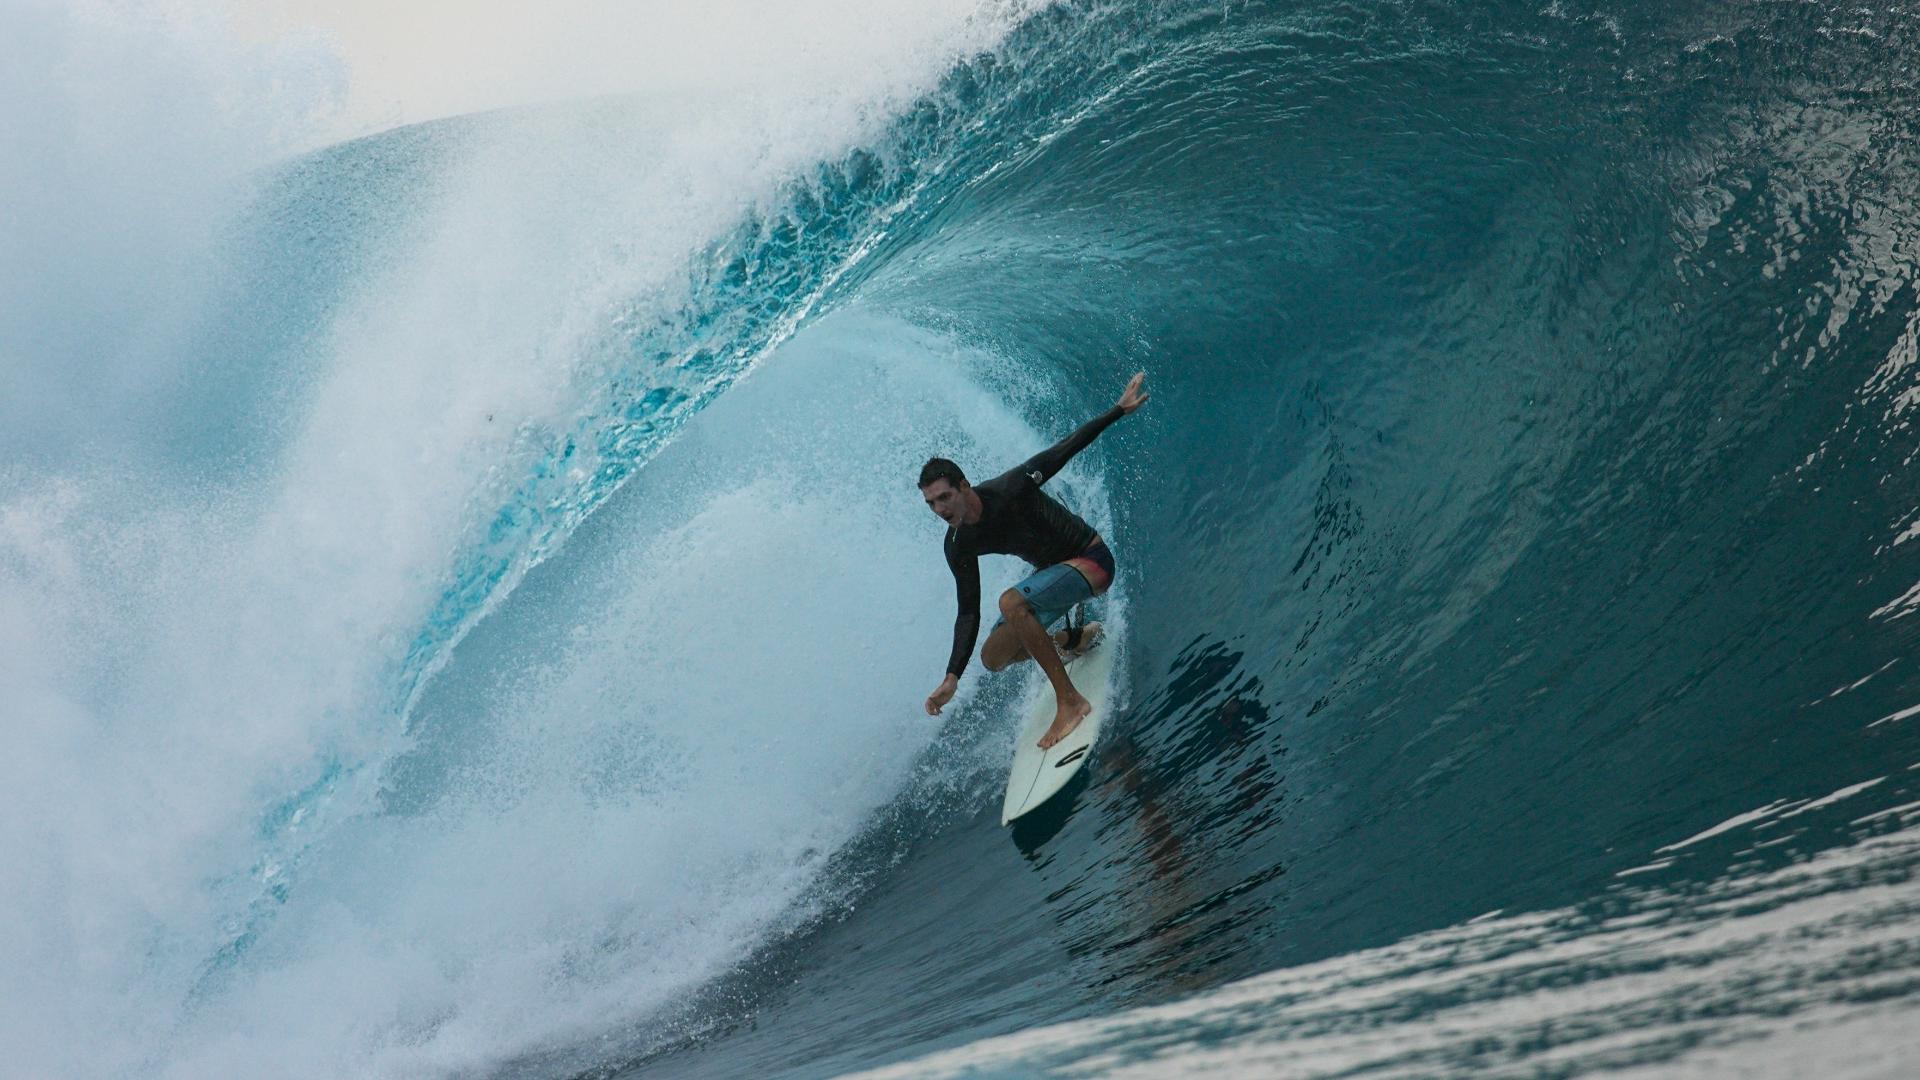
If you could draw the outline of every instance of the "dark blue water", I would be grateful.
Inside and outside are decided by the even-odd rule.
[[[23,473],[3,489],[22,536],[128,534],[185,554],[154,567],[73,540],[87,573],[161,582],[118,592],[179,651],[114,638],[18,702],[71,701],[103,731],[148,719],[141,693],[175,702],[153,736],[162,775],[227,777],[172,816],[151,879],[190,885],[98,916],[138,969],[114,1067],[159,1076],[296,1061],[301,1075],[822,1076],[897,1064],[905,1075],[1579,1075],[1585,1073],[1898,1076],[1920,980],[1913,820],[1920,815],[1916,430],[1920,344],[1920,30],[1904,6],[1555,4],[1063,3],[1032,14],[840,145],[734,173],[687,164],[683,147],[737,134],[717,120],[625,98],[410,128],[279,164],[222,244],[207,314],[178,335],[195,364],[146,415],[179,514],[129,515]],[[932,452],[993,473],[1107,406],[1136,369],[1153,395],[1058,482],[1114,545],[1118,703],[1081,781],[1010,830],[996,816],[1026,675],[973,676],[942,722],[918,714],[944,660],[951,586],[910,478]],[[1,601],[51,596],[70,637],[99,620],[21,540]],[[139,747],[82,774],[121,789]],[[51,920],[79,902],[36,891]]]

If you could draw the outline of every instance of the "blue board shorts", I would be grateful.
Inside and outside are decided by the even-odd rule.
[[[1103,594],[1110,585],[1114,574],[1114,560],[1103,539],[1097,537],[1080,555],[1038,570],[1015,586],[1027,600],[1041,626],[1049,628],[1068,614],[1075,605]],[[990,634],[1005,623],[1003,617],[995,622]]]

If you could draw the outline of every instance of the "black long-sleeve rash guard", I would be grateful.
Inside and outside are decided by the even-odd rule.
[[[1039,488],[1124,413],[1117,405],[1012,470],[973,486],[983,505],[979,521],[949,527],[944,544],[944,554],[956,581],[958,607],[948,671],[957,677],[964,671],[977,639],[981,616],[978,556],[984,554],[1013,554],[1040,568],[1080,555],[1098,534],[1092,527]]]

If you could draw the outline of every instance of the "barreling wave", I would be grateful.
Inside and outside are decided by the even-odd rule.
[[[996,119],[960,185],[863,276],[848,309],[892,312],[1018,358],[1019,375],[1074,386],[1089,404],[1136,366],[1153,371],[1156,399],[1107,449],[1114,534],[1129,592],[1131,707],[1117,720],[1087,789],[1007,842],[980,819],[928,824],[880,847],[888,870],[850,912],[765,953],[696,1009],[712,1021],[673,1049],[636,1058],[644,1076],[763,1070],[823,1074],[1064,1019],[1086,1023],[940,1060],[966,1068],[1066,1069],[1139,1057],[1143,1069],[1206,1068],[1217,1040],[1245,1040],[1247,1062],[1297,1025],[1277,1000],[1179,1039],[1107,1014],[1268,971],[1335,959],[1502,912],[1577,911],[1573,942],[1613,948],[1603,913],[1644,907],[1643,890],[1762,890],[1796,864],[1905,826],[1912,803],[1908,608],[1913,504],[1905,414],[1917,322],[1911,207],[1920,179],[1898,154],[1919,123],[1900,72],[1915,43],[1899,17],[1827,7],[1762,8],[1729,19],[1647,8],[1450,9],[1419,3],[1289,9],[1134,5],[1062,10],[1022,31],[1050,48],[1029,62],[1039,93]],[[1654,979],[1647,993],[1563,1036],[1515,1039],[1514,1069],[1549,1059],[1575,1071],[1670,1063],[1705,1043],[1791,1037],[1746,1011],[1670,1026],[1652,1019],[1670,984]],[[1783,1016],[1890,1035],[1905,1007],[1869,1018],[1812,993],[1766,998]],[[1814,962],[1840,988],[1906,978],[1910,964],[1863,935],[1856,963]],[[1674,925],[1753,932],[1724,908],[1681,904]],[[1406,1058],[1415,1073],[1483,1068],[1487,1060],[1446,1048]],[[1906,883],[1906,862],[1862,852],[1860,880]],[[1794,977],[1791,964],[1730,972],[1728,979]],[[1426,1038],[1415,1014],[1377,1038]],[[1365,1059],[1335,1040],[1325,1070]],[[1385,985],[1416,1000],[1421,973]]]
[[[985,8],[949,49],[849,106],[791,86],[734,101],[622,98],[460,118],[342,145],[281,166],[228,241],[222,301],[178,353],[210,358],[205,389],[180,393],[221,435],[174,435],[180,516],[125,509],[83,475],[57,498],[27,485],[0,489],[13,559],[0,600],[39,597],[69,638],[106,624],[90,597],[115,595],[159,631],[96,648],[97,669],[45,681],[87,732],[128,731],[139,695],[177,698],[146,743],[69,771],[118,786],[149,747],[162,777],[215,777],[146,871],[163,901],[95,914],[146,965],[124,1042],[100,1058],[132,1072],[825,1074],[952,1050],[925,1068],[1060,1068],[1119,1056],[1171,1069],[1227,1043],[1252,1062],[1338,1026],[1294,1063],[1332,1073],[1360,1060],[1432,1074],[1490,1064],[1422,1026],[1463,1000],[1500,1002],[1499,957],[1526,953],[1530,978],[1622,982],[1607,964],[1551,957],[1619,947],[1646,953],[1647,993],[1549,1038],[1489,1024],[1514,1069],[1656,1067],[1725,1040],[1792,1040],[1794,1018],[1857,1032],[1908,1014],[1904,991],[1869,1016],[1815,995],[1773,994],[1774,1017],[1656,1019],[1689,962],[1608,913],[1753,937],[1737,897],[1773,897],[1804,863],[1824,896],[1907,880],[1915,737],[1912,362],[1920,326],[1911,30],[1903,16],[1808,3],[1711,14],[1658,7],[1160,3]],[[1022,680],[971,678],[943,723],[919,716],[952,614],[935,536],[906,479],[933,452],[991,471],[1097,411],[1142,367],[1154,396],[1060,481],[1115,547],[1121,572],[1109,606],[1126,692],[1084,781],[1008,837],[992,814]],[[1802,920],[1843,947],[1807,966],[1864,995],[1912,974],[1879,933]],[[1299,986],[1338,986],[1340,1007],[1298,1017]],[[91,539],[117,527],[169,556],[145,560]],[[1876,925],[1908,918],[1904,892],[1871,908]],[[977,1042],[1057,1021],[1040,1042]],[[1163,1040],[1166,1015],[1202,1034]]]

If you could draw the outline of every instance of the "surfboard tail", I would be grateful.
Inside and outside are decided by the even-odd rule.
[[[1002,811],[1003,826],[1042,805],[1060,791],[1085,765],[1100,734],[1111,693],[1113,649],[1098,647],[1068,662],[1068,671],[1075,684],[1093,707],[1089,713],[1062,741],[1042,751],[1037,742],[1051,725],[1055,712],[1055,702],[1049,688],[1043,683],[1028,706],[1015,750]]]

